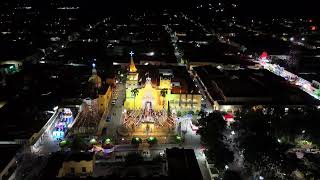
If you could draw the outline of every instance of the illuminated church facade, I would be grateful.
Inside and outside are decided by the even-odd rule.
[[[180,111],[180,112],[195,111],[193,112],[200,111],[201,107],[201,102],[202,96],[198,92],[192,81],[187,82],[183,79],[186,77],[190,78],[185,69],[185,74],[182,74],[181,70],[174,66],[170,67],[142,66],[141,67],[135,66],[132,55],[131,56],[129,71],[127,76],[126,85],[126,99],[124,103],[124,108],[128,110],[142,110],[147,108],[151,108],[152,110],[159,111],[170,108],[170,111],[174,113]],[[177,76],[181,77],[177,81]],[[182,69],[185,67],[178,67]]]

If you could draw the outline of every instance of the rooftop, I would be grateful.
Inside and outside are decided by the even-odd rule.
[[[89,161],[93,160],[94,153],[86,152],[74,152],[67,154],[66,159],[65,157],[64,161],[78,161],[76,162],[85,161]]]
[[[17,152],[21,147],[21,145],[0,145],[0,160],[1,158],[0,165],[0,172],[5,168],[10,161],[15,155]]]
[[[166,149],[166,154],[168,165],[168,171],[169,176],[173,179],[178,179],[195,180],[201,180],[203,179],[197,160],[193,149],[185,149],[174,148],[170,149]]]
[[[281,77],[277,76],[266,70],[261,69],[257,70],[244,68],[239,70],[225,70],[210,66],[202,66],[193,68],[206,87],[213,99],[218,101],[223,104],[233,103],[238,104],[249,103],[258,104],[256,103],[269,104],[292,104],[296,105],[311,104],[318,104],[318,101],[290,83]]]
[[[171,83],[176,84],[180,84],[180,86],[173,86],[171,91],[173,94],[177,94],[182,93],[182,94],[187,93],[191,93],[198,94],[198,89],[194,84],[188,72],[187,71],[185,66],[173,66],[169,65],[165,66],[164,65],[160,66],[148,65],[139,65],[137,67],[139,74],[139,79],[141,79],[141,84],[145,83],[147,77],[151,77],[152,83],[158,86],[159,86],[160,82],[160,76],[166,74],[166,75],[171,74],[172,74],[171,78]]]

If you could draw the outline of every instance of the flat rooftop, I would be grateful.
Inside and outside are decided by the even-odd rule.
[[[298,88],[288,82],[283,78],[275,75],[267,70],[261,69],[257,70],[244,68],[239,70],[225,70],[210,66],[203,66],[193,68],[206,87],[213,99],[218,101],[222,104],[246,104],[250,103],[255,104],[290,104],[294,105],[315,104],[319,104],[320,102]]]
[[[185,149],[174,148],[170,149],[166,149],[166,154],[168,165],[168,174],[172,179],[176,179],[197,180],[202,180],[203,178],[193,149]]]
[[[1,158],[0,165],[0,172],[4,169],[11,160],[15,155],[17,152],[21,147],[21,145],[0,145],[0,160]]]

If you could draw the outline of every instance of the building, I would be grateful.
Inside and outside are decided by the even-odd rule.
[[[200,111],[201,105],[201,99],[202,97],[198,90],[194,85],[185,67],[183,66],[156,66],[148,65],[136,66],[134,63],[132,55],[131,57],[128,75],[127,74],[126,89],[126,99],[124,103],[124,107],[128,110],[137,109],[143,109],[148,106],[157,111],[170,108],[173,112],[182,111]]]
[[[109,105],[111,101],[112,93],[112,85],[109,83],[110,79],[103,80],[98,74],[96,69],[93,65],[92,74],[88,81],[88,87],[86,93],[87,98],[84,99],[81,106],[82,110],[79,114],[77,121],[69,132],[69,134],[93,134],[97,133],[100,134],[103,128],[107,126],[105,122],[105,117],[109,112]]]
[[[168,170],[168,176],[172,179],[197,180],[201,180],[203,179],[200,168],[197,161],[196,156],[193,149],[187,149],[173,148],[171,149],[166,149],[167,166]]]
[[[288,105],[292,106],[315,105],[320,102],[301,90],[293,84],[291,84],[283,78],[276,75],[264,69],[257,69],[243,68],[234,70],[225,68],[221,66],[213,67],[215,66],[201,66],[199,67],[193,67],[195,74],[204,90],[214,109],[229,112],[239,110],[244,106],[271,105]]]
[[[112,93],[112,86],[107,83],[107,80],[102,80],[100,76],[97,73],[97,71],[94,64],[92,71],[92,74],[88,81],[89,81],[90,87],[90,91],[91,97],[89,98],[96,100],[98,105],[98,112],[101,117],[105,112],[106,111],[111,99]]]
[[[59,171],[58,176],[58,177],[73,176],[91,176],[93,172],[94,169],[95,159],[94,153],[87,153],[79,152],[75,152],[66,156],[66,157],[63,163],[62,162],[62,166]]]

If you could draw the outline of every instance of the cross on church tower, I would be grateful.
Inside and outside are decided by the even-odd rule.
[[[134,52],[133,51],[129,51],[131,52],[129,53],[132,58],[134,54]]]
[[[133,73],[134,71],[134,74],[137,70],[134,63],[133,59],[133,55],[134,55],[133,51],[129,51],[131,52],[129,53],[131,57],[130,59],[130,63],[129,72]]]

